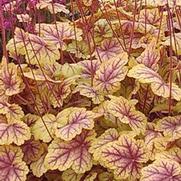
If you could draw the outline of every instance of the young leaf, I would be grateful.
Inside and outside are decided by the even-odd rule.
[[[81,108],[72,107],[65,109],[57,115],[57,122],[56,129],[55,133],[57,137],[67,141],[71,140],[82,132],[83,129],[86,129],[91,130],[94,126],[94,118],[96,118],[96,114],[90,111],[86,111],[86,109],[85,108]]]
[[[9,146],[0,146],[0,180],[3,181],[26,181],[26,175],[27,175],[29,171],[27,166],[25,162],[22,159],[23,155],[21,149],[17,147]]]
[[[44,150],[44,148],[42,144],[39,140],[30,139],[30,140],[25,141],[25,142],[22,146],[21,144],[21,148],[24,154],[23,160],[28,164],[29,164],[33,161],[34,161],[38,160],[41,155],[43,154]]]
[[[163,160],[158,160],[148,166],[143,168],[142,170],[142,174],[141,181],[159,181],[163,180],[180,181],[181,179],[181,170],[180,166],[177,162],[170,160],[165,159]]]
[[[68,43],[68,46],[66,50],[69,52],[73,54],[75,54],[76,57],[79,58],[87,59],[90,58],[90,50],[88,45],[84,40],[80,41],[77,43],[77,41],[76,40],[72,41],[69,45]]]
[[[181,117],[179,114],[178,116],[172,117],[168,116],[170,117],[166,117],[160,120],[159,121],[157,127],[157,128],[159,131],[163,131],[164,135],[167,136],[171,137],[174,140],[180,138],[181,138]]]
[[[145,131],[146,123],[146,118],[144,114],[136,110],[134,106],[131,102],[124,98],[120,96],[120,97],[109,96],[111,97],[111,100],[107,102],[107,112],[111,114],[113,116],[117,117],[120,121],[124,123],[129,124],[130,127],[138,134]]]
[[[111,93],[116,91],[120,85],[120,81],[121,81],[125,78],[127,71],[127,67],[124,65],[126,65],[128,61],[128,57],[126,53],[121,54],[123,55],[108,60],[103,62],[100,66],[100,67],[96,72],[96,74],[93,81],[93,85],[96,89],[105,93]]]
[[[139,64],[135,66],[128,72],[128,74],[127,75],[136,79],[141,83],[151,83],[151,88],[155,95],[161,96],[165,98],[168,98],[170,94],[170,90],[169,83],[165,83],[161,76],[158,73],[151,69],[147,67],[143,64]],[[176,84],[172,83],[172,98],[178,101],[181,100],[181,90]]]
[[[139,178],[140,171],[142,166],[142,163],[146,162],[146,155],[143,144],[140,142],[134,140],[134,139],[124,135],[122,135],[119,139],[119,140],[112,143],[107,146],[103,148],[101,160],[103,160],[108,168],[110,168],[114,170],[115,177],[119,179],[126,179],[126,178],[130,179]]]
[[[71,168],[77,173],[83,173],[86,171],[90,170],[92,166],[92,157],[88,150],[90,146],[92,140],[95,136],[93,132],[89,131],[85,131],[81,133],[81,135],[76,136],[73,140],[66,142],[63,141],[58,139],[53,141],[49,146],[48,151],[48,153],[46,157],[47,166],[48,168],[53,170],[58,169],[61,171]]]

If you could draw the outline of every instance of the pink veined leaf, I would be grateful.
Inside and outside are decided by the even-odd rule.
[[[31,69],[27,70],[27,71],[23,73],[24,77],[25,77],[32,80],[37,81],[48,81],[52,83],[60,83],[63,81],[59,80],[54,80],[48,76],[45,72],[41,72],[43,71],[39,69],[34,70],[30,70]]]
[[[155,160],[155,155],[157,151],[155,148],[155,143],[156,139],[162,137],[162,136],[161,132],[156,129],[156,124],[152,123],[148,123],[145,131],[145,135],[144,140],[148,154],[149,154],[149,159],[151,160]]]
[[[96,89],[103,92],[104,93],[112,93],[116,91],[120,86],[120,81],[121,81],[125,78],[127,71],[127,67],[124,65],[126,65],[128,61],[128,57],[126,53],[123,53],[119,58],[119,56],[108,60],[101,63],[100,67],[96,72],[96,74],[93,80],[93,85],[95,88]]]
[[[23,82],[21,78],[18,74],[17,66],[15,64],[11,63],[10,63],[7,65],[6,65],[2,63],[1,62],[0,79],[0,89],[3,89],[5,93],[5,95],[10,96],[20,93],[23,90],[24,86]]]
[[[160,55],[159,50],[156,49],[156,46],[155,41],[157,40],[153,39],[155,40],[153,43],[153,41],[149,44],[148,44],[146,48],[142,53],[136,60],[137,60],[137,62],[141,63],[148,67],[154,69],[152,70],[156,70],[157,66],[156,68],[158,62],[160,58]]]
[[[142,174],[141,181],[164,181],[162,180],[169,181],[180,181],[181,179],[181,170],[180,166],[177,162],[170,160],[165,159],[163,160],[158,160],[154,162],[148,166],[143,168],[142,170]]]
[[[139,178],[140,176],[140,171],[142,167],[142,164],[147,161],[146,154],[142,142],[136,141],[134,139],[124,135],[122,135],[119,139],[119,140],[112,143],[105,147],[102,151],[102,155],[101,160],[103,160],[106,166],[106,167],[110,168],[114,170],[115,177],[119,179],[129,179],[131,180],[135,178]]]
[[[26,141],[25,142],[22,146],[21,144],[21,148],[24,154],[23,159],[27,164],[29,164],[34,161],[38,160],[41,155],[43,154],[44,150],[42,143],[38,140],[31,139]]]
[[[97,52],[95,53],[97,57],[98,60],[100,56],[101,61],[105,61],[111,59],[109,58],[117,57],[119,54],[123,53],[123,49],[121,48],[120,44],[117,39],[113,38],[109,39],[107,39],[103,40],[100,46],[100,47],[97,48]]]
[[[58,48],[53,44],[49,44],[42,38],[36,35],[32,34],[28,34],[28,38],[29,44],[27,46],[26,59],[28,63],[30,62],[32,64],[38,64],[38,60],[40,64],[53,63],[60,58],[60,54]]]
[[[10,55],[14,53],[14,54],[16,53],[15,48],[17,49],[17,53],[23,55],[27,54],[26,53],[25,46],[27,46],[29,43],[27,33],[24,33],[26,32],[22,29],[16,27],[15,31],[14,32],[14,40],[12,39],[9,40],[7,44],[7,49],[9,50],[10,54]],[[14,43],[15,40],[15,45]]]
[[[26,175],[27,175],[29,171],[27,166],[25,162],[22,159],[23,155],[21,150],[19,147],[7,146],[0,146],[0,180],[3,181],[26,181]]]
[[[91,154],[92,152],[95,160],[99,160],[102,154],[102,151],[106,145],[117,140],[118,140],[119,136],[119,134],[117,130],[113,128],[111,128],[107,130],[100,136],[93,141],[89,150]]]
[[[131,102],[124,98],[120,96],[121,97],[118,97],[110,96],[111,100],[107,102],[107,112],[111,114],[113,116],[118,118],[119,120],[120,121],[124,123],[129,124],[130,127],[138,134],[145,131],[146,123],[146,118],[144,114],[136,110],[134,106]]]
[[[159,25],[160,23],[161,16],[160,15],[158,8],[155,8],[151,9],[146,9],[146,12],[145,9],[143,9],[140,11],[140,15],[139,20],[140,22],[145,23],[145,22],[152,25]]]
[[[129,71],[127,75],[136,79],[141,83],[149,83],[151,84],[151,88],[154,94],[160,96],[165,97],[163,98],[168,98],[170,94],[170,85],[169,83],[165,83],[161,76],[158,73],[151,69],[147,67],[143,64],[139,64],[135,66],[130,70]],[[172,98],[178,101],[181,100],[181,89],[174,83],[172,83]]]
[[[9,124],[7,123],[0,123],[0,145],[8,145],[14,143],[18,145],[22,145],[26,139],[27,140],[30,139],[30,135],[31,136],[29,127],[24,123],[22,122],[16,122],[14,123]]]
[[[157,127],[157,128],[159,131],[163,131],[163,132],[165,136],[169,136],[174,140],[180,138],[181,138],[181,117],[179,114],[178,116],[172,117],[168,116],[170,117],[166,117],[160,120],[159,121]]]
[[[52,90],[55,92],[51,95],[51,99],[50,101],[54,108],[59,107],[63,105],[64,101],[71,93],[71,86],[74,82],[74,80],[70,78],[70,79],[68,78],[63,80],[62,79],[61,83],[57,84],[55,84],[52,86]]]
[[[24,115],[24,113],[21,107],[17,104],[12,104],[1,102],[0,103],[0,112],[1,114],[5,114],[7,118],[7,122],[11,123],[14,122],[20,121],[21,119]]]
[[[95,59],[96,60],[85,60],[80,62],[80,64],[82,67],[82,76],[87,77],[85,78],[90,78],[95,75],[96,72],[99,68],[101,63],[99,62],[101,61],[99,61]]]
[[[48,169],[47,168],[45,162],[46,153],[42,154],[44,155],[40,155],[42,156],[37,160],[31,163],[30,167],[33,173],[33,175],[37,176],[35,177],[40,177],[45,173],[46,173]]]
[[[39,118],[37,115],[29,113],[30,114],[26,114],[23,118],[23,122],[25,122],[30,128]]]
[[[90,131],[85,131],[80,134],[81,135],[76,136],[73,140],[66,142],[63,141],[58,139],[53,141],[49,146],[48,151],[46,158],[47,167],[53,170],[57,169],[61,171],[67,170],[67,169],[71,168],[77,173],[83,173],[86,171],[90,170],[92,166],[92,157],[88,150],[90,146],[91,142],[95,137],[95,136],[94,132]]]
[[[17,53],[21,55],[25,55],[25,56],[27,63],[34,64],[38,64],[38,60],[40,64],[44,65],[47,63],[53,63],[60,58],[60,53],[57,47],[53,44],[49,44],[42,38],[34,34],[32,34],[25,32],[21,29],[17,28],[16,30],[15,28],[15,33],[14,38],[16,43],[15,46],[12,38],[8,43],[7,47],[11,54],[15,53],[15,47],[16,45]]]
[[[67,141],[71,140],[82,132],[83,129],[86,129],[91,130],[94,126],[94,120],[97,116],[96,114],[91,111],[86,111],[86,109],[85,108],[81,108],[72,107],[65,109],[57,115],[56,122],[57,122],[56,126],[56,130],[55,133],[57,137]]]
[[[38,33],[40,27],[40,36],[49,44],[54,44],[58,48],[66,49],[66,44],[63,42],[66,40],[74,40],[76,36],[77,41],[79,41],[82,39],[81,34],[82,36],[82,32],[81,29],[76,28],[75,31],[73,25],[67,22],[57,22],[57,26],[56,26],[53,24],[44,24],[46,23],[37,24],[35,28]]]
[[[63,12],[63,13],[68,14],[69,12],[68,8],[67,10],[66,7],[66,6],[62,4],[54,2],[52,6],[52,1],[50,0],[38,0],[40,1],[36,4],[36,8],[39,9],[43,9],[47,8],[52,14],[55,13],[55,14]]]
[[[133,23],[134,25],[134,32],[143,33],[145,32],[145,23],[140,22],[136,21],[134,22],[130,20],[121,20],[122,26],[123,31],[125,31],[125,33],[131,33],[131,32],[133,28]],[[154,26],[150,24],[146,24],[147,32],[148,33],[152,34],[150,35],[154,35],[156,36],[158,32],[157,28]]]
[[[91,85],[87,85],[81,84],[77,86],[74,90],[75,92],[79,91],[80,93],[80,95],[87,96],[85,97],[91,98],[94,104],[99,104],[104,101],[104,96],[100,94],[98,90],[95,90],[95,88],[90,86]]]
[[[156,159],[164,160],[167,159],[175,161],[179,163],[180,165],[181,163],[181,149],[178,147],[174,147],[170,149],[170,150],[159,153],[156,155]]]

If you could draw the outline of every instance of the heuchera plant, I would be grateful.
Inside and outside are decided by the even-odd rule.
[[[0,0],[1,55],[0,76],[0,181],[181,181],[181,62],[181,0],[72,0],[68,1],[62,0]]]

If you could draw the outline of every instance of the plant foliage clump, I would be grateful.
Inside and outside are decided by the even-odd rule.
[[[62,0],[0,0],[1,57],[0,68],[0,181],[136,181],[181,181],[181,62],[181,0],[72,0],[68,1]]]

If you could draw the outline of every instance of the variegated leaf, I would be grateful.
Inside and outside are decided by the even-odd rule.
[[[46,157],[47,166],[48,168],[53,170],[58,169],[61,171],[71,168],[77,173],[83,173],[86,171],[90,170],[92,166],[92,157],[88,150],[90,146],[92,140],[95,136],[93,132],[89,131],[85,131],[70,141],[66,142],[63,141],[58,139],[53,141],[49,146],[48,151],[48,153]]]

